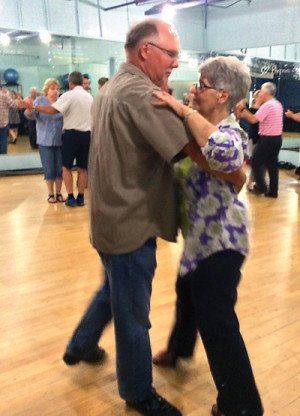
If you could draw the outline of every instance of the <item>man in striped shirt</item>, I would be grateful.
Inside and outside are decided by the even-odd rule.
[[[259,132],[260,138],[254,151],[252,158],[252,168],[256,184],[252,191],[256,194],[265,194],[266,197],[278,198],[278,157],[282,142],[283,118],[283,108],[280,102],[275,98],[276,90],[276,85],[270,81],[262,85],[259,95],[259,99],[262,104],[255,115],[249,112],[246,108],[240,107],[238,109],[239,116],[245,119],[252,124],[259,122]],[[269,189],[267,186],[264,175],[265,168],[267,169],[270,178]]]

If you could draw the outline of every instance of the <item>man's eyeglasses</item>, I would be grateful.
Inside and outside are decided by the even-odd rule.
[[[194,84],[196,91],[196,93],[205,89],[217,89],[213,87],[206,84],[202,81],[200,81]]]
[[[171,50],[166,49],[154,43],[150,42],[148,42],[148,44],[157,48],[167,55],[172,59],[179,59],[179,52]]]

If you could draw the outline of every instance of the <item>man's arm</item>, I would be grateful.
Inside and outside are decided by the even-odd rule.
[[[183,149],[183,152],[188,156],[200,167],[207,172],[211,174],[216,177],[223,179],[228,182],[233,184],[239,192],[242,188],[246,181],[246,176],[242,168],[241,168],[236,171],[230,173],[226,173],[212,170],[209,166],[207,161],[205,157],[202,153],[200,148],[194,139],[188,143]]]
[[[286,117],[290,118],[297,122],[300,122],[300,112],[298,113],[294,113],[293,111],[289,110],[288,109],[285,113]]]
[[[34,109],[37,113],[38,112],[52,115],[60,112],[53,107],[51,106],[34,105],[28,101],[24,100],[22,103],[23,107],[25,107],[27,112],[29,116],[31,116]]]
[[[254,124],[259,123],[259,121],[255,116],[255,115],[250,112],[245,106],[245,102],[243,100],[236,105],[235,112],[237,119],[242,119],[240,118],[247,120],[250,124]]]
[[[37,105],[32,108],[38,112],[47,114],[52,115],[60,113],[58,110],[51,106],[47,106]]]

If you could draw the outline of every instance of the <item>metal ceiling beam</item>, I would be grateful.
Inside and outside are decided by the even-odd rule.
[[[248,2],[248,6],[250,6],[250,3],[251,5],[252,0],[238,0],[234,1],[230,4],[225,6],[219,5],[213,3],[209,5],[212,7],[218,8],[225,9],[229,8],[242,1],[244,1]],[[227,1],[225,0],[220,0],[223,1]]]
[[[100,8],[101,8],[100,5],[100,0],[97,0],[97,6],[98,18],[99,30],[101,39],[103,37],[102,22]]]
[[[129,5],[135,5],[133,4],[137,5],[137,1],[133,0],[134,1],[131,1],[124,3],[119,4],[114,6],[108,7],[106,8],[101,6],[101,9],[104,11],[114,10],[115,9],[128,6]]]
[[[153,10],[156,6],[158,8],[162,7],[166,4],[169,4],[174,7],[181,8],[187,8],[197,6],[204,6],[206,9],[209,5],[211,7],[224,8],[228,8],[242,1],[246,1],[250,6],[251,0],[234,0],[231,4],[224,6],[218,5],[216,4],[227,1],[229,0],[183,0],[176,3],[175,0],[130,0],[114,5],[115,6],[104,7],[100,5],[99,0],[96,0],[96,4],[93,0],[78,0],[78,2],[85,4],[104,11],[108,11],[132,5],[141,6],[139,5],[156,4],[158,5],[153,7]]]
[[[117,5],[106,7],[101,6],[99,0],[96,0],[97,4],[94,2],[90,0],[78,0],[80,3],[85,4],[104,11],[108,11],[123,7],[125,7],[131,5],[135,5],[137,6],[152,3],[160,3],[164,0],[132,0],[117,4]],[[166,3],[169,0],[165,0]],[[70,1],[72,0],[67,0]]]
[[[100,6],[103,11],[108,11],[131,5],[136,5],[136,6],[149,4],[151,3],[155,3],[157,4],[145,12],[146,15],[159,14],[164,6],[168,4],[176,9],[180,9],[194,7],[196,6],[205,7],[205,13],[207,16],[207,7],[215,7],[225,9],[229,8],[242,1],[247,1],[249,6],[252,0],[236,0],[227,5],[218,5],[216,4],[227,1],[229,0],[183,0],[176,2],[176,0],[132,0],[126,2],[120,3],[116,5],[108,7],[102,7]],[[90,3],[90,0],[78,0],[84,3]]]
[[[23,26],[23,22],[22,9],[20,0],[17,0],[17,4],[16,2],[17,7],[17,11],[19,27],[22,28]]]
[[[208,17],[208,0],[205,0],[205,29],[207,29]]]
[[[156,3],[160,3],[163,4],[168,3],[168,0],[134,0],[130,1],[126,1],[128,2],[118,4],[114,6],[106,7],[102,7],[100,8],[104,11],[108,11],[123,7],[125,7],[131,5],[136,5],[136,6]]]
[[[80,23],[79,12],[79,0],[75,0],[74,3],[75,13],[76,29],[77,35],[80,35],[81,33]]]

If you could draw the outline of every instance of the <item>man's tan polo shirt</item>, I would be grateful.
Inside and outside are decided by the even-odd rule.
[[[189,141],[188,133],[182,121],[170,109],[153,107],[152,90],[158,89],[144,73],[136,67],[127,63],[122,65],[119,71],[100,91],[94,101],[92,112],[92,121],[93,125],[89,165],[89,184],[91,192],[91,241],[96,250],[109,254],[121,254],[131,252],[143,245],[148,238],[158,236],[168,241],[176,241],[177,229],[177,221],[172,160]]]

